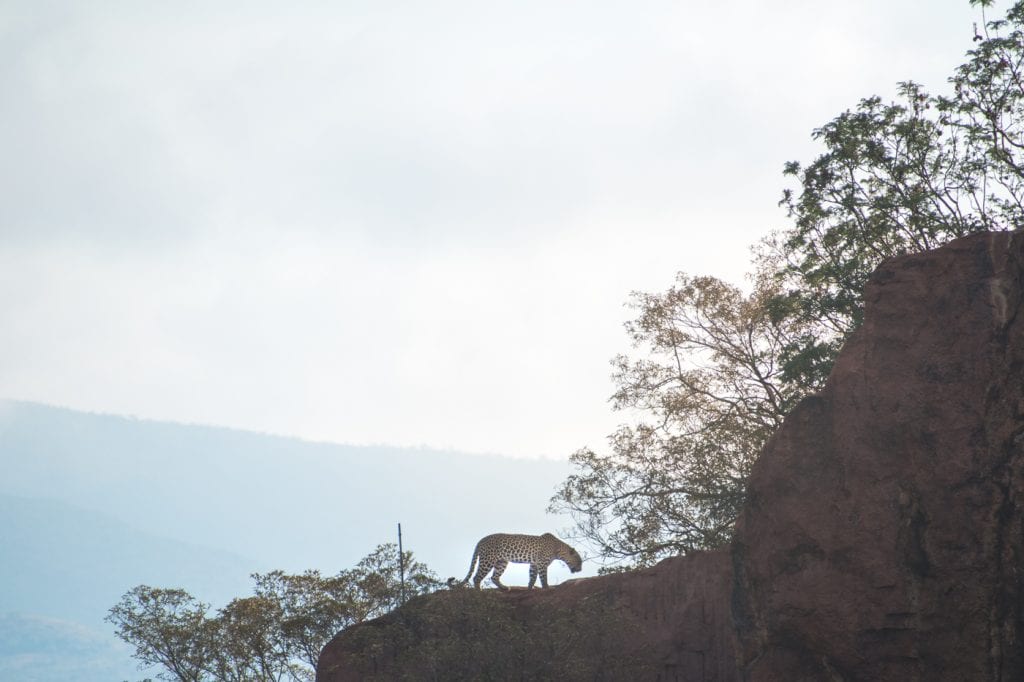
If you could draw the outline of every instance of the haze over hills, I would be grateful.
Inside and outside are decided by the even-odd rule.
[[[569,520],[545,514],[548,499],[570,470],[567,461],[514,459],[421,449],[323,444],[214,427],[181,425],[93,414],[23,402],[0,401],[0,534],[0,579],[11,588],[0,594],[0,615],[7,613],[6,634],[0,634],[0,671],[26,659],[26,642],[11,635],[21,623],[59,623],[62,638],[88,633],[76,655],[110,656],[110,650],[91,646],[95,636],[114,638],[101,618],[120,595],[138,583],[184,588],[216,607],[249,592],[249,573],[279,568],[293,573],[314,568],[330,573],[350,567],[381,543],[395,541],[396,523],[402,522],[404,545],[442,577],[465,575],[475,540],[491,531],[560,532]],[[109,680],[110,662],[92,661],[91,668],[108,671],[94,679]],[[553,583],[570,575],[560,564],[552,570]],[[510,570],[512,584],[526,576]]]
[[[225,595],[243,595],[248,589],[247,573],[264,568],[258,562],[209,547],[181,542],[141,531],[121,521],[57,501],[0,496],[0,580],[5,587],[0,593],[0,612],[30,613],[42,617],[98,624],[107,610],[129,588],[139,583],[171,587],[186,587],[197,594],[220,598]]]
[[[0,614],[0,680],[23,682],[66,682],[70,680],[86,682],[115,682],[119,680],[135,680],[145,676],[130,656],[130,649],[103,630],[65,621],[18,614]]]

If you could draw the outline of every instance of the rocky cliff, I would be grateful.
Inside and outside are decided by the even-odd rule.
[[[762,453],[750,480],[749,498],[730,549],[665,560],[653,569],[574,581],[546,591],[451,591],[419,599],[390,615],[339,634],[321,653],[318,682],[364,679],[636,679],[700,681],[761,680],[1024,680],[1024,620],[1021,582],[1024,577],[1024,323],[1024,232],[975,235],[928,253],[892,259],[877,270],[866,290],[866,322],[844,349],[823,392],[802,402]]]
[[[875,272],[865,292],[866,323],[843,350],[823,393],[800,404],[758,460],[750,483],[748,500],[733,547],[735,623],[742,643],[742,667],[749,680],[1024,680],[1024,647],[1021,606],[1024,433],[1024,232],[975,235],[928,253],[890,260]]]
[[[669,559],[652,569],[570,581],[548,590],[519,588],[509,591],[461,589],[443,591],[411,601],[394,613],[343,632],[325,648],[318,663],[318,681],[345,682],[373,679],[498,680],[596,679],[613,680],[654,679],[667,673],[669,679],[733,679],[735,655],[723,656],[719,652],[735,651],[728,594],[732,576],[730,555],[722,550]]]

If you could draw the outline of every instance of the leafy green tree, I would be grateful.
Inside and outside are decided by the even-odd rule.
[[[680,274],[674,287],[661,294],[634,294],[633,307],[640,315],[626,327],[641,357],[615,357],[615,409],[634,411],[648,417],[633,426],[623,426],[609,438],[610,452],[604,455],[585,448],[571,457],[579,472],[569,477],[552,500],[551,510],[571,513],[577,525],[577,533],[608,558],[646,565],[664,556],[726,543],[743,500],[747,475],[754,457],[802,392],[782,380],[779,359],[782,350],[805,334],[807,327],[798,317],[774,316],[771,303],[778,294],[770,280],[761,280],[750,295],[713,277],[690,277]]]
[[[552,498],[552,510],[572,513],[579,536],[612,561],[646,564],[666,555],[721,545],[730,538],[734,519],[743,502],[750,465],[793,404],[822,386],[845,339],[863,322],[863,287],[883,259],[929,250],[963,235],[1024,224],[1024,2],[1015,2],[1003,20],[989,22],[950,80],[952,95],[934,97],[914,82],[901,82],[896,102],[870,96],[812,133],[825,150],[809,164],[787,163],[783,172],[798,185],[784,191],[781,203],[787,210],[791,225],[766,239],[755,249],[753,291],[749,296],[715,278],[679,276],[675,286],[661,294],[634,294],[634,307],[640,315],[626,327],[640,356],[615,358],[613,407],[636,414],[635,424],[623,426],[609,437],[609,453],[583,449],[571,456],[577,468]],[[985,10],[990,0],[971,0]]]
[[[957,237],[996,226],[1000,216],[995,212],[994,193],[987,178],[991,175],[991,161],[971,140],[972,135],[960,126],[951,124],[948,105],[924,92],[917,84],[907,82],[900,85],[900,101],[885,104],[878,96],[862,100],[855,110],[845,112],[812,134],[825,145],[825,152],[805,168],[795,161],[786,164],[785,174],[798,180],[801,191],[785,190],[782,202],[792,220],[792,227],[764,242],[761,253],[777,266],[772,272],[784,294],[775,304],[779,313],[799,317],[815,325],[815,332],[785,350],[787,377],[818,371],[812,383],[820,381],[846,336],[862,322],[862,291],[872,271],[886,258],[930,249]]]
[[[280,610],[280,636],[289,659],[297,661],[311,670],[315,668],[319,654],[325,644],[339,631],[359,621],[359,614],[366,612],[365,606],[356,606],[359,600],[351,572],[345,571],[334,576],[324,577],[317,571],[308,571],[299,575],[289,575],[279,570],[264,574],[253,574],[255,595],[277,605]]]
[[[293,576],[280,571],[254,575],[254,596],[237,598],[211,615],[208,607],[181,589],[168,590],[140,585],[127,592],[108,614],[107,620],[115,625],[116,635],[135,648],[135,656],[142,664],[164,668],[157,677],[177,682],[312,682],[319,653],[332,637],[345,627],[385,614],[401,604],[401,576],[397,547],[393,544],[381,544],[353,568],[325,578],[316,570]],[[436,590],[442,585],[433,572],[409,552],[404,552],[406,596],[414,596]]]
[[[110,609],[107,620],[115,626],[117,636],[135,648],[134,657],[147,666],[161,666],[167,671],[157,675],[161,679],[188,682],[201,682],[207,679],[206,674],[211,653],[209,647],[207,615],[209,606],[194,599],[190,594],[180,589],[161,589],[140,585],[127,592],[118,604]]]
[[[813,382],[820,381],[845,339],[862,322],[862,290],[870,274],[885,258],[932,249],[957,237],[984,230],[999,230],[1024,224],[1024,24],[1024,3],[1016,2],[1003,20],[986,23],[985,34],[949,80],[953,94],[935,97],[913,82],[901,83],[897,102],[885,103],[878,97],[863,99],[855,110],[845,112],[812,134],[825,145],[825,152],[805,168],[795,161],[786,165],[785,174],[799,181],[799,192],[787,188],[782,199],[793,226],[763,243],[762,251],[776,267],[770,269],[786,296],[774,305],[784,314],[797,315],[817,326],[814,334],[785,349],[787,379],[817,372]],[[972,5],[990,6],[991,2],[972,0]]]
[[[301,679],[290,660],[290,652],[282,632],[282,606],[275,600],[262,595],[235,599],[218,612],[217,616],[208,622],[206,631],[211,635],[209,648],[211,655],[209,668],[213,678],[225,682],[279,682],[292,679]]]
[[[360,621],[378,617],[400,606],[402,598],[401,566],[398,557],[398,548],[393,542],[377,546],[376,550],[362,559],[356,566],[351,575],[355,588],[355,614]],[[442,585],[426,565],[415,560],[411,552],[404,552],[405,577],[404,582],[405,598],[434,591]]]

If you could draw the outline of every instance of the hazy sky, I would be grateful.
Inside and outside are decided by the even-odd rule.
[[[972,22],[981,18],[964,0],[736,0],[732,2],[468,1],[200,2],[0,0],[0,387],[0,396],[141,417],[220,425],[340,442],[427,445],[518,455],[565,456],[583,444],[598,447],[620,418],[609,409],[609,358],[629,348],[623,328],[629,291],[666,289],[678,269],[742,282],[750,243],[786,222],[778,206],[784,161],[812,159],[811,131],[869,94],[892,95],[899,80],[914,79],[937,91],[971,45]]]

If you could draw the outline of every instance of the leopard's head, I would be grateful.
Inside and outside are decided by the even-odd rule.
[[[564,554],[561,558],[567,565],[570,569],[572,573],[580,572],[582,569],[582,558],[576,550],[570,546],[566,545],[566,550]]]

